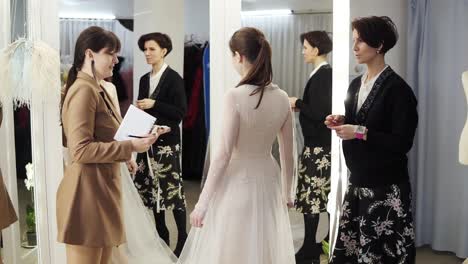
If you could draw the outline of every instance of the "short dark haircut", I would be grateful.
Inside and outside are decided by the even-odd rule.
[[[397,29],[393,21],[389,17],[385,16],[371,16],[367,17],[358,18],[354,19],[352,23],[352,29],[357,31],[361,39],[368,45],[374,48],[378,48],[382,45],[380,52],[384,54],[392,48],[394,47],[398,39],[398,34]]]
[[[144,46],[145,42],[153,40],[154,41],[159,45],[161,49],[165,49],[167,50],[166,57],[172,50],[172,42],[169,36],[166,34],[158,32],[155,32],[151,33],[145,34],[140,37],[138,41],[138,46],[141,51],[144,51]]]
[[[303,43],[305,39],[312,47],[314,47],[318,48],[319,52],[318,56],[325,54],[327,54],[332,51],[332,41],[326,31],[311,31],[301,34],[300,38],[302,43]]]

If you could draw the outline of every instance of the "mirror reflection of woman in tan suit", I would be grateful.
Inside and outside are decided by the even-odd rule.
[[[98,27],[90,27],[82,32],[76,42],[73,66],[70,70],[62,101],[62,118],[64,138],[64,146],[68,147],[70,159],[70,164],[66,167],[64,176],[57,193],[57,209],[58,241],[66,244],[67,264],[108,264],[112,248],[125,243],[125,233],[123,229],[121,197],[120,162],[130,161],[132,152],[144,152],[156,141],[157,137],[150,134],[143,138],[119,142],[112,140],[121,122],[121,118],[107,93],[99,84],[102,79],[112,76],[112,70],[117,61],[117,54],[120,49],[120,42],[115,34]]]
[[[14,209],[7,191],[3,181],[3,177],[2,172],[0,167],[0,236],[1,234],[1,230],[9,226],[15,222],[17,221],[17,216]],[[3,118],[3,110],[1,104],[0,106],[0,126],[1,126]],[[0,254],[0,264],[2,264],[3,263]]]

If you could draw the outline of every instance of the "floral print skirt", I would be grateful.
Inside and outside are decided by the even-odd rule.
[[[328,199],[328,195],[330,191],[330,169],[331,163],[330,146],[324,147],[320,146],[310,147],[305,145],[299,163],[298,183],[296,195],[296,202],[295,202],[297,211],[306,214],[319,214],[326,211]]]
[[[411,188],[409,182],[374,188],[366,188],[356,187],[350,184],[346,193],[343,208],[336,244],[330,263],[339,264],[354,264],[359,263],[382,264],[411,264],[415,263],[415,254],[413,220],[411,210]]]
[[[135,176],[134,183],[146,207],[150,209],[163,210],[185,210],[186,205],[180,161],[180,152],[181,154],[180,144],[168,146],[161,146],[153,145],[152,149],[152,153],[139,153],[137,159],[138,170]],[[149,159],[151,166],[148,166]]]

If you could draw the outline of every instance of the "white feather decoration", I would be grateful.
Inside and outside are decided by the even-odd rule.
[[[0,102],[7,100],[13,100],[15,108],[25,105],[30,106],[32,98],[32,90],[37,89],[34,94],[39,97],[33,99],[44,102],[50,99],[60,97],[60,59],[58,51],[52,48],[47,44],[39,40],[31,40],[22,38],[7,46],[0,54],[0,79],[2,83],[0,91]]]

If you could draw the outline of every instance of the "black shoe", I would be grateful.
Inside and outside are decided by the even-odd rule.
[[[303,260],[305,257],[305,250],[303,246],[295,255],[296,263],[298,263],[298,262]]]
[[[187,234],[186,234],[179,237],[178,238],[177,244],[175,249],[174,250],[174,255],[175,255],[179,258],[186,241],[187,237]]]

